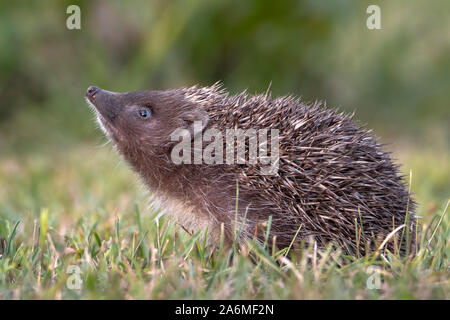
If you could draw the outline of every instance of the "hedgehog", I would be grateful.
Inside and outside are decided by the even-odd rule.
[[[393,160],[391,153],[383,150],[384,146],[375,135],[353,119],[354,114],[347,114],[318,101],[306,103],[293,95],[273,98],[269,92],[252,96],[245,91],[236,95],[229,95],[219,82],[212,86],[116,93],[92,86],[87,89],[86,97],[97,117],[99,125],[118,151],[137,173],[149,190],[154,204],[177,221],[187,231],[205,230],[210,245],[243,243],[249,240],[264,243],[268,235],[277,248],[284,248],[303,240],[323,248],[331,244],[353,255],[376,249],[384,239],[390,239],[384,248],[405,252],[405,248],[413,243],[413,236],[403,241],[399,237],[407,230],[413,232],[416,203],[408,189],[406,180]],[[236,153],[237,140],[228,140],[228,130],[259,133],[243,137],[244,155]],[[226,147],[228,155],[232,161],[221,161]],[[257,149],[256,157],[249,157],[251,148]],[[202,159],[208,150],[209,157]],[[181,140],[184,147],[180,152]]]

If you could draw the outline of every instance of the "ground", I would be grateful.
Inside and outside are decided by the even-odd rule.
[[[9,152],[0,156],[0,299],[62,299],[66,298],[101,299],[367,299],[448,299],[450,286],[448,257],[449,219],[444,210],[448,205],[449,153],[426,150],[416,151],[409,146],[395,152],[408,176],[412,171],[412,189],[420,203],[417,214],[421,217],[422,247],[415,257],[402,258],[389,254],[352,258],[332,249],[321,251],[306,246],[301,250],[269,252],[263,247],[253,244],[228,251],[223,249],[214,251],[205,245],[203,233],[189,234],[171,220],[165,218],[155,219],[158,213],[147,200],[148,194],[136,176],[109,145],[104,146],[88,143],[73,144],[71,148],[42,152]]]

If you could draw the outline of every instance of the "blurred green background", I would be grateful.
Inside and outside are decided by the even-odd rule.
[[[412,169],[419,177],[423,193],[434,196],[439,206],[449,195],[450,103],[450,2],[446,0],[420,1],[352,1],[314,0],[277,2],[272,0],[230,1],[221,0],[207,1],[194,0],[172,1],[27,1],[0,1],[0,160],[3,165],[0,185],[3,207],[19,216],[24,209],[39,212],[39,205],[51,206],[47,200],[32,201],[34,210],[18,200],[14,206],[12,198],[21,192],[29,194],[45,186],[39,178],[24,175],[24,184],[13,187],[11,183],[27,165],[35,167],[40,163],[49,170],[68,164],[71,156],[87,161],[86,175],[92,175],[95,169],[105,165],[94,156],[105,151],[98,146],[105,140],[95,124],[84,98],[86,88],[91,84],[115,91],[169,88],[199,84],[209,86],[220,79],[232,94],[247,89],[252,93],[265,92],[270,84],[273,95],[295,94],[307,101],[326,100],[328,105],[356,112],[356,118],[369,125],[400,159],[405,173]],[[382,30],[368,30],[366,26],[368,4],[378,4],[381,8]],[[77,3],[81,9],[81,30],[66,29],[66,7]],[[67,180],[60,190],[63,194],[74,180]],[[109,161],[118,162],[118,157],[111,151]],[[45,173],[36,168],[38,177],[45,177]],[[79,168],[72,168],[74,177],[79,173]]]

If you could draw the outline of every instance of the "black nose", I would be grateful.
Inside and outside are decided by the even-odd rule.
[[[86,95],[89,96],[94,96],[100,89],[98,87],[94,86],[90,86],[87,90]]]

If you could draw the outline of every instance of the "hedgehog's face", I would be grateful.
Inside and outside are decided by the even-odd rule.
[[[95,109],[101,127],[108,136],[117,146],[122,153],[128,158],[135,158],[140,155],[144,154],[148,156],[152,154],[160,156],[164,153],[170,152],[171,141],[170,136],[173,131],[180,128],[189,129],[193,122],[197,120],[205,120],[206,115],[201,109],[185,100],[182,92],[177,90],[159,91],[141,91],[121,93],[111,92],[92,86],[87,89],[86,97],[88,101]]]

